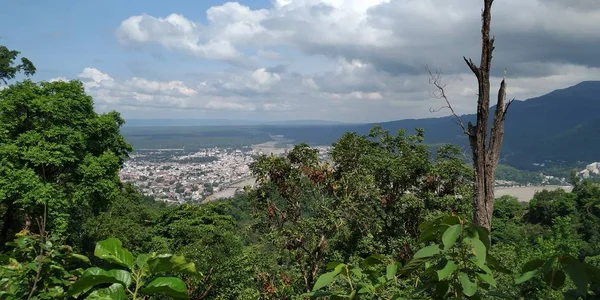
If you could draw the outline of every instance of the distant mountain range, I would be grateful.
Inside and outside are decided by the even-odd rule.
[[[303,126],[326,125],[336,125],[351,124],[342,122],[319,120],[302,120],[280,121],[263,121],[243,120],[221,119],[127,119],[126,122],[125,127],[138,126],[162,126],[160,127],[169,126],[271,126]]]
[[[502,154],[502,162],[524,169],[535,169],[534,164],[570,164],[580,161],[588,162],[600,161],[600,81],[586,81],[564,89],[559,89],[545,95],[523,101],[516,101],[511,105],[506,117],[505,130],[505,138]],[[345,131],[352,131],[363,134],[368,132],[374,125],[378,124],[393,132],[403,128],[413,133],[414,128],[425,128],[426,143],[434,145],[444,143],[451,143],[464,146],[468,145],[467,138],[455,123],[453,117],[442,117],[440,118],[409,119],[380,123],[357,125],[327,125],[309,128],[298,126],[271,128],[270,133],[283,135],[298,142],[306,142],[310,144],[330,144],[339,138]],[[476,118],[474,114],[462,116],[464,122],[475,122]]]

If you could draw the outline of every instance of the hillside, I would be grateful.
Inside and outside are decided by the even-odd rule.
[[[600,160],[600,154],[595,151],[600,145],[600,96],[600,81],[586,81],[570,87],[553,91],[545,95],[523,101],[516,101],[512,104],[507,116],[505,128],[506,133],[503,151],[503,162],[522,168],[532,168],[533,163],[561,160],[565,163],[584,161]],[[412,130],[420,127],[425,129],[427,144],[449,143],[467,146],[467,140],[451,117],[409,119],[380,123],[376,123],[394,132],[400,129]],[[363,134],[367,132],[375,123],[360,125],[312,126],[275,127],[268,130],[272,133],[284,135],[299,142],[306,142],[310,144],[330,144],[348,130]],[[465,122],[475,121],[475,114],[461,116]]]

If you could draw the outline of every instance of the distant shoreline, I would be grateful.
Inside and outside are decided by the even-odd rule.
[[[531,186],[509,187],[499,187],[495,188],[495,197],[497,198],[506,195],[517,197],[520,201],[524,202],[528,202],[532,199],[536,192],[544,190],[548,190],[550,191],[560,189],[570,192],[574,188],[571,186],[547,185],[541,185],[537,186]]]

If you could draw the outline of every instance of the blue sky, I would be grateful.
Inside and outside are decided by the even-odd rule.
[[[94,98],[98,111],[118,110],[127,118],[237,118],[267,120],[296,119],[317,119],[361,122],[439,116],[445,113],[430,114],[429,108],[443,105],[433,97],[423,65],[442,70],[449,95],[459,113],[473,112],[476,82],[462,62],[462,55],[478,58],[480,0],[277,0],[225,2],[212,0],[192,1],[40,1],[24,0],[6,2],[0,14],[0,44],[19,51],[34,62],[39,70],[34,80],[81,80]],[[497,84],[502,70],[507,67],[509,76],[509,96],[524,99],[571,85],[583,80],[598,80],[600,62],[595,54],[600,44],[594,37],[600,29],[600,5],[597,1],[575,0],[506,0],[497,2],[494,7],[493,30],[497,38],[493,81]]]

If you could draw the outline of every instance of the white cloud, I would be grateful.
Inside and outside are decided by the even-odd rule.
[[[49,79],[48,82],[64,81],[68,81],[68,79],[64,77],[60,76],[62,77],[57,77]]]
[[[294,118],[317,118],[368,121],[430,116],[429,107],[438,107],[444,104],[432,98],[424,65],[442,69],[448,93],[460,114],[475,111],[476,81],[462,60],[463,54],[478,61],[480,40],[479,26],[482,0],[271,0],[272,5],[262,9],[252,9],[237,2],[230,2],[209,8],[206,12],[206,23],[191,19],[192,14],[172,14],[164,16],[137,15],[125,19],[117,30],[117,37],[123,45],[139,47],[152,46],[185,53],[191,56],[224,62],[224,70],[199,74],[200,80],[181,77],[177,80],[162,82],[136,78],[116,82],[108,75],[96,70],[84,70],[81,77],[87,78],[86,86],[107,99],[133,99],[139,103],[156,103],[173,107],[229,111],[248,111],[277,114]],[[497,85],[503,69],[508,68],[508,96],[520,99],[535,96],[582,81],[600,78],[598,54],[600,42],[594,35],[600,31],[600,0],[506,0],[494,2],[492,32],[497,37],[493,66],[493,83]]]

